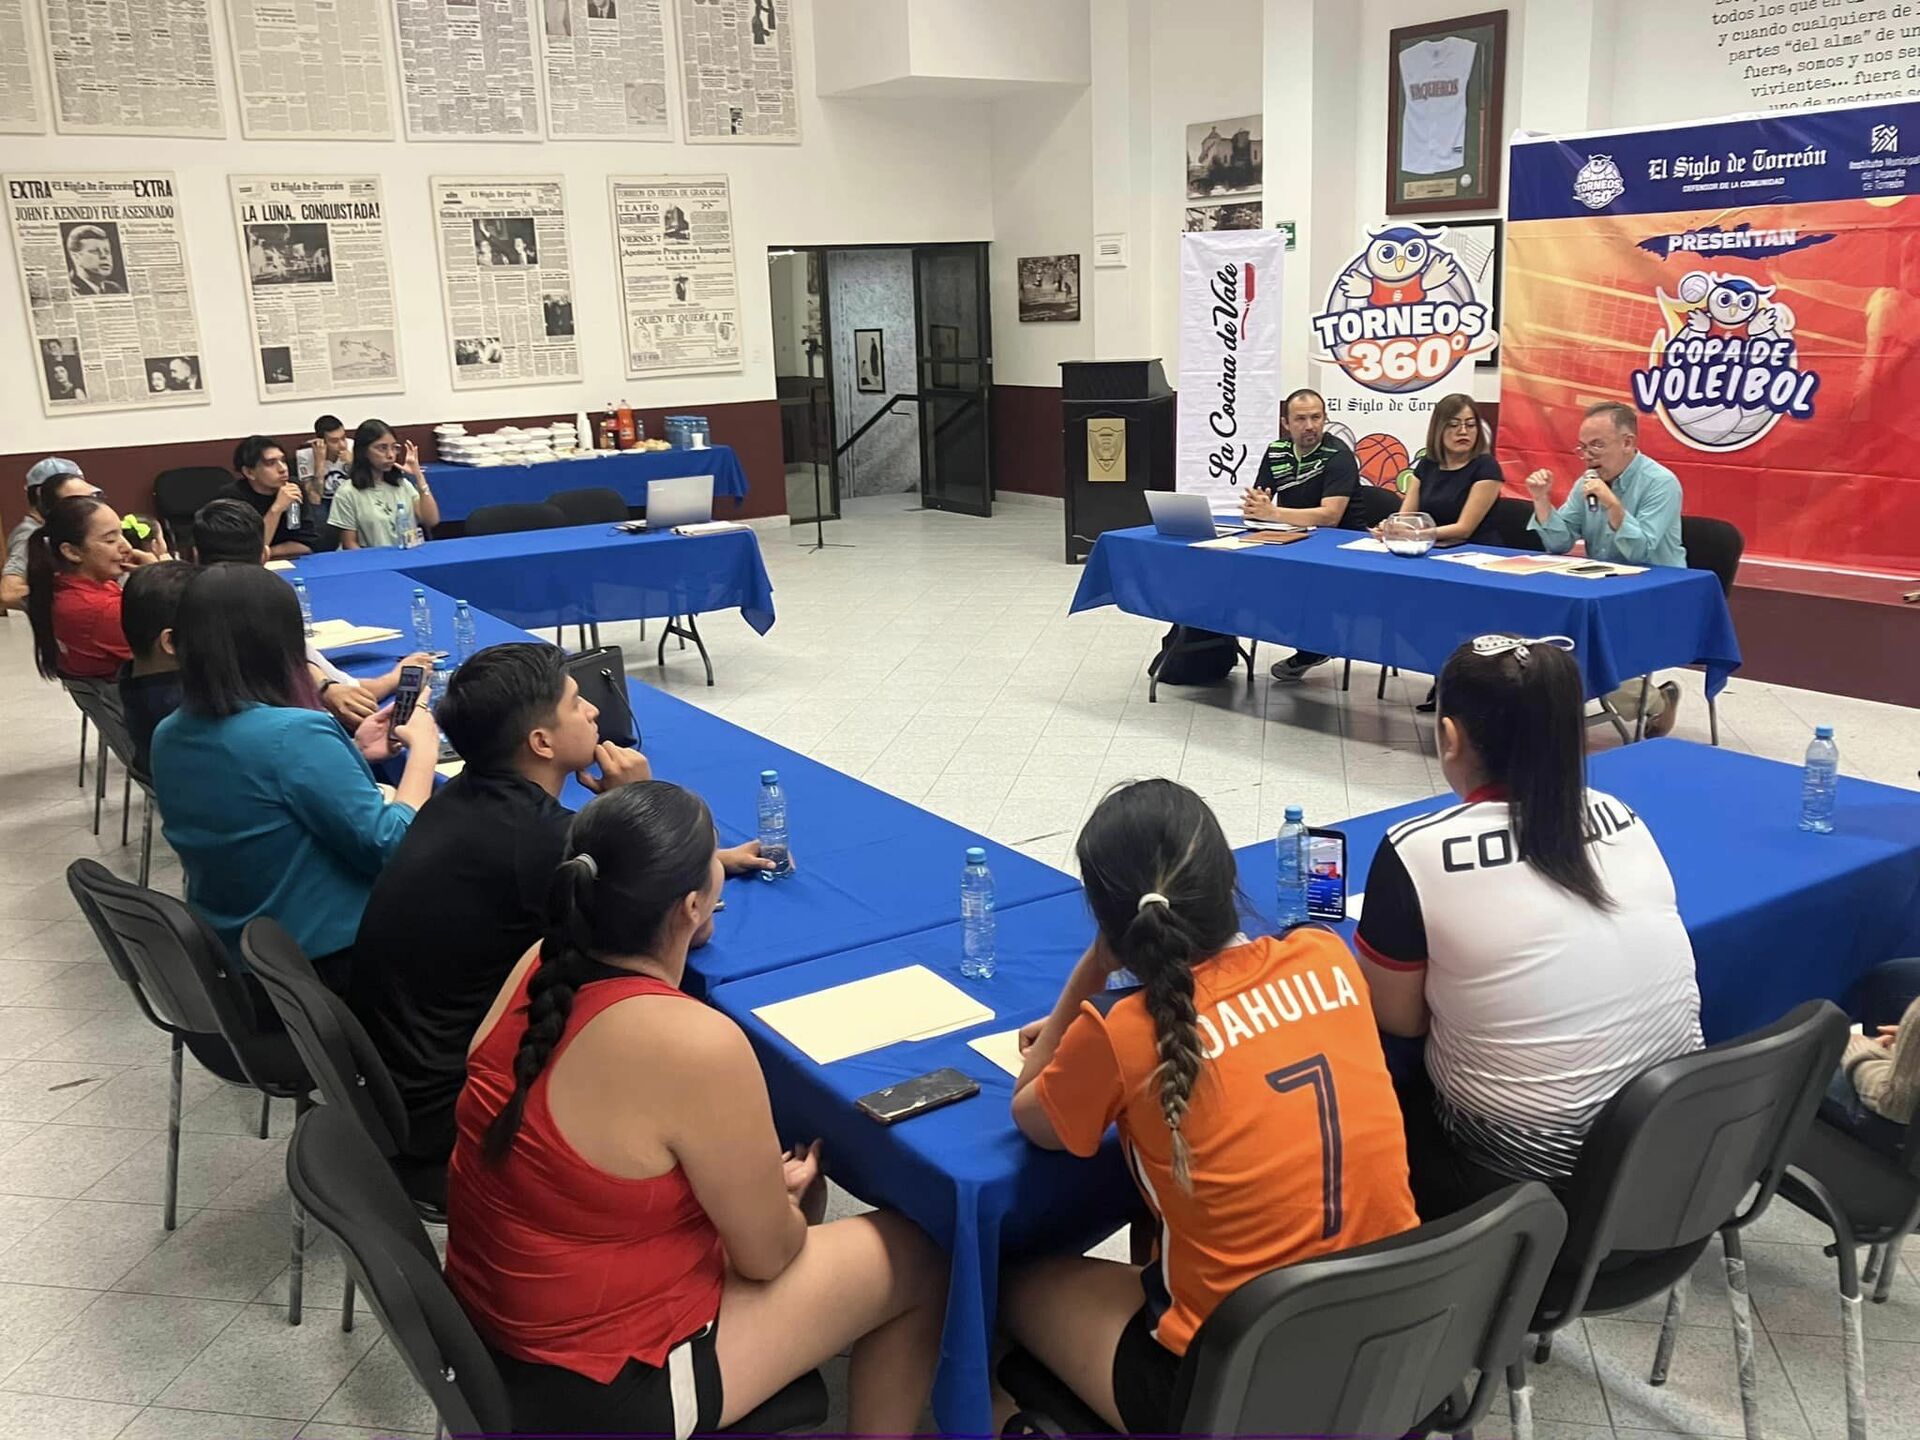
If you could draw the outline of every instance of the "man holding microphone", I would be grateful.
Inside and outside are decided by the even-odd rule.
[[[1588,558],[1631,565],[1686,567],[1686,555],[1681,540],[1682,487],[1673,472],[1638,450],[1638,415],[1629,405],[1612,400],[1588,407],[1580,427],[1577,449],[1587,468],[1557,510],[1551,500],[1554,474],[1543,468],[1526,477],[1535,512],[1527,527],[1538,534],[1548,553],[1567,553],[1576,540],[1583,540]],[[1645,704],[1646,735],[1656,737],[1670,733],[1676,720],[1679,688],[1670,681],[1648,689]],[[1630,722],[1640,713],[1641,682],[1635,678],[1605,698],[1607,705]]]

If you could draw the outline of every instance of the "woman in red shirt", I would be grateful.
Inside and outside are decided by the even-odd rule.
[[[29,539],[29,580],[28,611],[33,633],[37,668],[44,678],[111,679],[132,656],[120,624],[121,581],[126,572],[146,558],[129,545],[116,512],[99,497],[82,495],[64,498],[49,508],[44,526]]]
[[[885,1211],[820,1225],[825,1199],[817,1146],[783,1154],[774,1128],[765,1082],[746,1037],[733,1021],[679,989],[689,949],[709,935],[723,877],[710,811],[694,793],[649,780],[601,795],[578,814],[548,898],[548,936],[512,972],[470,1047],[449,1174],[447,1278],[502,1370],[517,1433],[688,1434],[734,1423],[789,1382],[851,1346],[849,1425],[857,1433],[902,1435],[916,1428],[930,1392],[944,1312],[944,1260],[923,1232]]]

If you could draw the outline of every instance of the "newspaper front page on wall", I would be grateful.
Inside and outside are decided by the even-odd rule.
[[[377,0],[227,0],[226,8],[238,89],[242,134],[247,139],[294,138],[394,139],[385,15]]]
[[[741,358],[732,214],[726,176],[610,178],[629,379],[688,372],[740,369]]]
[[[558,382],[578,377],[571,256],[561,177],[436,178],[432,183],[453,385],[457,391],[504,385]]]
[[[414,140],[540,140],[538,61],[532,27],[531,0],[393,0],[407,138]],[[602,0],[617,5],[623,0]]]
[[[9,226],[29,315],[28,328],[43,409],[47,416],[205,403],[208,398],[201,366],[201,350],[171,172],[8,175],[6,181]]]
[[[667,95],[667,55],[664,0],[540,0],[549,132],[553,138],[671,140]]]
[[[130,0],[106,5],[96,0],[44,0],[43,11],[51,68],[56,128],[61,133],[212,137],[225,137],[213,45],[210,0]]]
[[[687,142],[692,143],[799,143],[800,137],[790,0],[677,0]]]
[[[232,202],[248,284],[247,299],[254,340],[254,379],[262,401],[400,392],[402,387],[396,308],[381,182],[372,176],[235,176],[230,179]]]
[[[29,53],[29,29],[25,0],[0,0],[0,133],[43,133],[44,119]]]

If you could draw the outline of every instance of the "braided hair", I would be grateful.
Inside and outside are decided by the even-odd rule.
[[[527,991],[527,1023],[513,1060],[515,1092],[489,1125],[481,1150],[485,1161],[497,1164],[506,1158],[522,1125],[527,1097],[564,1036],[577,991],[604,972],[600,957],[654,953],[670,914],[692,892],[706,893],[711,883],[716,831],[708,807],[695,793],[663,781],[646,781],[623,786],[594,799],[575,818],[568,834],[567,853],[549,883],[545,936]]]
[[[1191,1149],[1182,1131],[1202,1059],[1195,999],[1193,967],[1227,946],[1239,930],[1236,864],[1217,819],[1198,794],[1176,782],[1157,778],[1113,790],[1098,805],[1077,839],[1076,852],[1091,913],[1114,956],[1142,982],[1144,1000],[1155,1027],[1159,1064],[1156,1070],[1161,1112],[1170,1132],[1173,1174],[1180,1187],[1191,1194]]]

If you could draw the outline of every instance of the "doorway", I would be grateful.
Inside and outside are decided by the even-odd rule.
[[[783,247],[768,251],[777,397],[781,407],[788,513],[795,524],[839,518],[844,498],[917,493],[921,508],[990,516],[992,493],[990,305],[987,244],[970,242],[927,246]]]

